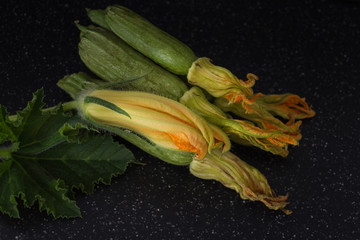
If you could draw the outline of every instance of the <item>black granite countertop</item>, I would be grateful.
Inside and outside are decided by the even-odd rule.
[[[360,239],[360,185],[359,170],[360,102],[357,95],[360,91],[360,3],[356,1],[307,0],[303,1],[216,1],[193,0],[175,1],[142,1],[138,0],[108,1],[18,1],[1,2],[0,49],[0,102],[12,113],[24,107],[34,91],[44,86],[47,106],[51,106],[61,101],[66,101],[70,98],[55,85],[64,75],[86,70],[77,53],[79,33],[73,22],[78,19],[82,24],[89,24],[84,8],[103,8],[110,4],[119,3],[142,15],[159,27],[187,43],[197,55],[211,57],[215,64],[227,67],[240,77],[251,71],[260,77],[254,90],[266,93],[280,93],[291,92],[305,97],[317,113],[315,118],[304,121],[301,129],[303,137],[299,146],[291,148],[289,156],[284,159],[259,150],[235,145],[233,151],[240,157],[260,170],[267,178],[273,189],[279,194],[289,193],[291,215],[287,216],[280,211],[268,210],[263,204],[242,200],[239,195],[217,182],[201,180],[192,176],[186,167],[177,167],[162,162],[130,146],[140,160],[146,162],[146,166],[131,166],[124,175],[115,178],[110,186],[98,185],[94,194],[87,196],[78,192],[76,199],[82,214],[82,219],[55,219],[37,210],[37,206],[29,209],[20,206],[22,219],[12,219],[5,215],[0,215],[0,239],[201,239]]]

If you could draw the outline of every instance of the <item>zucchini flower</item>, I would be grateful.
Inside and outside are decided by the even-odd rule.
[[[80,109],[83,113],[84,117],[95,125],[113,132],[117,129],[121,129],[133,133],[145,139],[152,146],[145,146],[137,140],[126,139],[153,155],[165,161],[180,165],[183,163],[175,161],[176,156],[168,151],[176,152],[191,153],[196,159],[200,159],[204,158],[206,154],[214,149],[222,147],[223,152],[230,150],[230,142],[226,134],[217,127],[208,123],[202,118],[180,103],[170,99],[149,93],[135,91],[93,90],[84,97],[79,100],[80,104]],[[168,154],[163,155],[158,152],[167,152]],[[190,162],[184,162],[185,165]]]
[[[227,69],[219,66],[216,66],[211,63],[209,58],[202,57],[196,60],[192,65],[188,72],[187,77],[190,84],[198,86],[203,88],[210,94],[215,97],[223,97],[227,99],[230,103],[241,102],[245,102],[251,104],[251,100],[247,99],[250,97],[253,95],[252,85],[253,86],[258,78],[255,74],[247,74],[248,81],[240,80]]]
[[[268,208],[276,210],[280,209],[287,214],[291,214],[291,211],[284,209],[288,202],[286,202],[288,195],[282,196],[277,196],[273,190],[270,187],[265,177],[255,168],[246,163],[230,152],[222,154],[219,150],[215,150],[210,154],[206,155],[202,160],[195,160],[190,163],[190,172],[195,176],[199,178],[215,180],[220,182],[225,186],[238,192],[242,199],[248,199],[254,201],[262,201]]]
[[[293,145],[297,145],[298,143],[297,139],[290,135],[271,129],[262,129],[254,125],[252,122],[243,120],[233,119],[225,114],[222,110],[208,101],[201,89],[197,87],[193,87],[183,95],[183,96],[179,101],[204,118],[209,122],[216,125],[229,135],[232,140],[240,144],[256,146],[266,151],[286,157],[288,154],[287,148],[289,144]]]
[[[294,118],[290,118],[287,123],[284,123],[280,120],[275,117],[269,112],[254,100],[251,104],[244,104],[236,103],[230,104],[228,100],[224,98],[217,98],[214,103],[222,110],[226,112],[230,112],[238,116],[248,120],[256,124],[260,128],[266,130],[274,130],[282,133],[285,139],[293,139],[297,141],[301,140],[301,136],[299,128],[301,124],[301,121],[294,121]],[[259,93],[256,97],[260,97]]]
[[[307,103],[306,104],[305,98],[301,98],[297,95],[286,93],[288,94],[274,95],[266,95],[260,94],[255,101],[258,104],[264,109],[265,109],[269,112],[274,115],[279,116],[284,119],[301,119],[314,117],[315,113]]]

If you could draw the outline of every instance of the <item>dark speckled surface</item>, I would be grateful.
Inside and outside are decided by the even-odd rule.
[[[111,186],[98,185],[94,194],[87,196],[79,193],[76,198],[82,212],[83,218],[54,220],[49,216],[34,209],[21,209],[22,220],[13,219],[0,214],[0,239],[344,239],[359,239],[360,195],[359,161],[360,111],[358,94],[360,90],[360,3],[356,1],[194,1],[118,1],[146,17],[155,24],[187,43],[198,55],[211,57],[216,64],[225,66],[241,77],[251,71],[260,77],[254,90],[269,93],[293,92],[306,97],[318,113],[314,119],[304,121],[302,128],[303,139],[298,147],[292,149],[286,160],[255,149],[234,146],[234,150],[241,158],[259,169],[268,179],[274,190],[279,194],[290,193],[290,209],[294,212],[290,216],[266,209],[262,204],[242,200],[234,191],[227,189],[217,182],[200,180],[190,175],[187,168],[171,166],[133,148],[138,158],[145,162],[147,166],[131,166],[125,175],[115,178]],[[46,102],[50,106],[60,101],[67,101],[69,97],[54,85],[58,79],[73,72],[86,71],[77,54],[78,31],[72,22],[78,18],[82,24],[88,23],[84,8],[102,8],[116,1],[58,1],[3,1],[0,6],[1,17],[0,102],[13,112],[25,106],[34,91],[43,86],[47,95]]]

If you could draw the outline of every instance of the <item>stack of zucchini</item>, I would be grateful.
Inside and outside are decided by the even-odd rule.
[[[252,88],[257,78],[254,74],[248,74],[248,81],[240,80],[225,68],[213,65],[208,58],[197,58],[194,53],[188,46],[172,36],[158,28],[145,19],[125,7],[116,5],[108,7],[104,10],[87,10],[89,17],[95,25],[85,26],[75,23],[80,31],[79,55],[81,59],[90,70],[101,79],[94,79],[85,73],[79,73],[66,76],[57,84],[76,99],[94,89],[112,89],[148,92],[180,102],[210,123],[218,126],[234,141],[240,144],[254,146],[266,151],[282,156],[288,156],[288,145],[297,145],[301,137],[299,128],[301,121],[296,120],[314,116],[315,112],[307,105],[304,99],[292,94],[274,95],[265,95],[260,93],[254,94]],[[242,198],[262,201],[269,207],[275,209],[284,209],[286,197],[274,200],[276,204],[263,199],[276,198],[274,193],[269,187],[266,192],[259,193],[255,199],[241,193]],[[140,141],[144,147],[147,143],[140,137],[142,133],[116,130],[118,135],[137,145]],[[267,185],[266,179],[255,169],[245,173],[250,176],[252,172],[263,179],[263,185]],[[229,182],[228,186],[242,193],[246,186],[240,184],[241,191],[236,187],[231,187]],[[154,151],[143,149],[157,156]],[[239,171],[238,166],[232,171]],[[177,164],[170,160],[166,162]],[[243,176],[239,179],[250,178]],[[249,165],[245,167],[250,169]]]

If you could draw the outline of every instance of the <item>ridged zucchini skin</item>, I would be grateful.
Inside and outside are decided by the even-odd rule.
[[[192,50],[185,44],[174,37],[158,28],[142,17],[130,10],[122,6],[116,5],[107,7],[105,19],[108,25],[114,33],[131,46],[169,71],[179,75],[186,75],[191,65],[196,59],[196,57]]]
[[[80,58],[90,70],[102,79],[108,82],[120,82],[135,79],[145,75],[145,77],[131,83],[134,89],[148,91],[177,101],[188,89],[185,83],[176,76],[165,70],[129,46],[117,36],[103,28],[92,26],[85,27],[80,25],[77,25],[81,32],[80,36],[79,51]]]
[[[105,10],[101,9],[90,9],[86,8],[87,14],[91,21],[96,24],[103,28],[108,30],[111,31],[110,27],[107,24],[105,18],[106,14]]]

